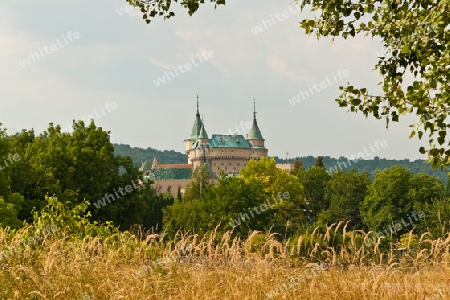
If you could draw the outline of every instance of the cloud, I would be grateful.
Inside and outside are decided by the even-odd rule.
[[[300,70],[300,72],[291,67],[288,63],[277,55],[275,54],[271,54],[267,56],[266,55],[265,61],[272,70],[276,73],[288,79],[295,81],[303,81],[307,79],[308,75],[306,71],[304,70]]]

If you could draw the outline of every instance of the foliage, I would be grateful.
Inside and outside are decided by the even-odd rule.
[[[353,169],[349,172],[345,173],[342,171],[336,172],[326,184],[324,197],[330,204],[329,208],[326,210],[328,217],[325,222],[329,224],[336,222],[343,221],[351,221],[350,225],[353,228],[361,229],[363,226],[359,208],[365,197],[367,188],[370,182],[367,173],[358,173]]]
[[[429,148],[420,147],[419,151],[428,155],[433,164],[444,167],[450,163],[450,142],[447,133],[450,124],[447,124],[450,111],[449,103],[450,93],[450,70],[448,66],[450,62],[450,32],[448,28],[450,20],[450,1],[440,0],[368,1],[364,0],[348,1],[300,0],[302,9],[308,6],[321,15],[315,20],[305,19],[300,24],[307,34],[315,34],[317,38],[327,36],[348,38],[361,34],[380,38],[386,54],[379,57],[375,69],[379,70],[383,80],[380,84],[384,93],[376,96],[366,88],[356,88],[352,86],[342,87],[343,92],[337,101],[341,107],[349,107],[352,112],[360,111],[366,116],[371,115],[378,119],[384,118],[388,127],[389,121],[398,122],[400,115],[411,114],[417,115],[417,122],[410,126],[414,128],[410,136],[418,135],[419,139],[429,131]]]
[[[310,204],[306,206],[305,205],[305,209],[312,210],[312,215],[313,217],[317,216],[320,212],[329,208],[330,202],[328,198],[325,198],[325,188],[327,184],[331,177],[330,176],[323,167],[311,167],[306,170],[301,170],[297,174],[298,180],[300,184],[304,186],[304,196],[305,200]]]
[[[140,194],[140,190],[133,187],[143,178],[129,157],[114,156],[114,149],[110,141],[110,132],[104,130],[100,127],[96,127],[93,121],[87,126],[81,121],[73,121],[73,133],[61,132],[61,127],[50,124],[48,130],[37,136],[31,131],[24,130],[9,137],[8,141],[11,153],[18,154],[22,159],[11,165],[11,192],[19,193],[24,196],[24,202],[18,218],[31,223],[32,217],[31,212],[34,208],[41,209],[47,204],[42,200],[49,194],[69,202],[74,206],[86,200],[97,203],[108,194],[115,195],[115,201],[99,208],[93,205],[89,209],[92,219],[103,222],[112,221],[126,229],[137,223],[141,224],[148,206],[148,198]],[[127,193],[119,192],[132,183],[133,189]]]
[[[372,230],[379,231],[393,223],[397,223],[410,212],[422,210],[425,206],[433,200],[442,196],[444,189],[443,185],[436,179],[423,174],[413,176],[411,172],[401,167],[397,166],[387,170],[378,171],[376,177],[373,182],[369,185],[366,197],[360,208],[364,223]]]
[[[0,198],[0,227],[5,227],[7,226],[13,228],[19,228],[23,226],[23,222],[18,219],[18,214],[24,202],[23,196],[17,193],[12,193],[6,201],[1,195]]]
[[[213,174],[209,168],[206,164],[202,164],[192,172],[191,182],[187,186],[185,190],[184,199],[188,201],[195,199],[200,199],[203,193],[209,185]]]
[[[184,153],[176,152],[173,150],[167,151],[169,150],[160,151],[149,147],[145,149],[137,147],[130,147],[130,145],[124,144],[117,144],[113,143],[114,151],[116,156],[130,157],[135,165],[136,167],[141,167],[143,163],[147,163],[146,168],[150,169],[153,159],[156,158],[158,162],[169,164],[182,164],[186,163],[187,159],[187,155]]]
[[[168,19],[176,15],[175,14],[172,9],[172,0],[126,0],[129,4],[138,7],[143,14],[143,18],[148,25],[154,17],[161,17],[164,19]],[[198,10],[200,5],[205,3],[205,0],[173,0],[174,3],[180,3],[184,9],[187,9],[187,11],[190,16]],[[226,0],[210,0],[210,2],[215,4],[215,8],[218,5],[224,5]]]

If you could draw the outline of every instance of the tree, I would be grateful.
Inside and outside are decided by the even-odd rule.
[[[377,172],[375,178],[368,188],[367,194],[360,208],[364,223],[372,230],[380,230],[384,227],[385,228],[394,223],[400,222],[404,218],[407,220],[408,213],[417,212],[423,209],[435,199],[440,198],[444,192],[444,187],[440,181],[428,175],[420,174],[413,176],[411,172],[400,166],[394,166],[394,167]]]
[[[203,193],[211,182],[209,182],[212,177],[212,172],[206,164],[202,164],[194,170],[192,174],[192,179],[190,183],[186,186],[186,190],[184,195],[184,199],[187,200],[200,199]]]
[[[324,168],[323,159],[321,156],[318,156],[315,163],[315,167],[320,168]]]
[[[19,193],[24,196],[24,202],[17,218],[31,222],[33,208],[40,209],[46,204],[44,200],[47,195],[54,196],[73,206],[86,200],[92,201],[89,210],[94,220],[111,221],[125,229],[135,224],[142,224],[150,199],[141,193],[138,182],[142,180],[142,175],[129,158],[114,155],[114,149],[110,141],[110,133],[95,125],[93,121],[87,126],[81,121],[73,122],[73,133],[61,132],[61,127],[50,124],[48,130],[36,137],[33,131],[23,131],[10,137],[10,152],[24,158],[11,165],[11,192]]]
[[[334,174],[331,179],[327,183],[324,198],[331,204],[325,214],[327,223],[330,223],[342,221],[351,221],[350,226],[357,229],[362,229],[362,219],[360,213],[359,208],[364,199],[369,182],[369,176],[367,172],[359,174],[355,169],[345,173],[341,170]]]
[[[410,138],[417,134],[419,140],[429,129],[429,148],[419,148],[420,153],[427,153],[434,166],[439,165],[443,168],[450,163],[450,140],[447,133],[450,127],[448,120],[450,112],[450,46],[450,32],[448,28],[450,20],[450,2],[446,0],[411,0],[387,1],[377,0],[339,1],[317,0],[301,0],[300,8],[310,7],[315,11],[319,11],[320,16],[315,20],[302,19],[301,26],[307,34],[315,34],[318,39],[325,36],[349,38],[361,34],[380,38],[384,46],[385,54],[379,56],[376,66],[383,78],[381,85],[383,93],[377,96],[365,88],[356,88],[352,86],[340,87],[343,92],[336,100],[341,107],[347,107],[353,112],[361,112],[366,116],[371,115],[378,119],[385,119],[387,128],[390,121],[397,122],[400,115],[413,114],[417,115],[417,122],[411,125],[413,129]],[[413,78],[412,82],[404,80],[409,76]]]
[[[325,188],[327,184],[331,177],[324,168],[320,167],[311,167],[306,170],[300,171],[297,175],[299,183],[303,185],[304,189],[304,196],[309,205],[303,209],[312,210],[312,216],[316,216],[322,211],[328,209],[330,204],[328,199],[325,198]]]
[[[294,165],[294,173],[296,173],[300,171],[301,170],[303,170],[303,165],[302,161],[297,158],[296,159]]]

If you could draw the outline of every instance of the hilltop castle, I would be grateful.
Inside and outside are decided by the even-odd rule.
[[[256,109],[254,103],[253,120],[252,126],[246,137],[239,134],[228,135],[224,134],[212,134],[210,138],[206,131],[204,122],[200,119],[199,103],[197,95],[197,110],[191,132],[190,136],[185,140],[186,144],[186,152],[188,156],[187,164],[165,164],[159,165],[155,158],[150,170],[151,176],[154,179],[157,192],[169,192],[173,195],[177,194],[178,187],[183,190],[190,180],[193,171],[202,164],[206,164],[213,174],[213,178],[217,178],[221,171],[230,175],[237,175],[250,159],[259,159],[268,155],[268,150],[265,146],[265,141],[258,126],[256,116]]]
[[[251,159],[258,159],[268,154],[268,150],[265,146],[263,137],[257,123],[256,114],[256,109],[253,113],[253,124],[247,136],[233,134],[235,135],[214,134],[209,138],[203,122],[200,118],[199,108],[197,99],[197,111],[195,120],[192,128],[191,135],[185,140],[186,144],[186,152],[188,156],[188,164],[192,165],[194,169],[202,163],[206,164],[217,177],[221,170],[228,174],[237,174],[245,166],[247,161]]]

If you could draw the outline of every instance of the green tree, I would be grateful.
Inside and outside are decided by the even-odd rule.
[[[315,163],[315,167],[320,168],[324,168],[323,159],[321,156],[318,156]]]
[[[114,149],[110,141],[110,133],[95,125],[92,120],[88,127],[81,121],[73,121],[73,133],[61,132],[61,127],[50,124],[48,130],[36,137],[32,131],[23,131],[11,137],[11,150],[20,154],[24,158],[12,166],[13,172],[11,185],[11,191],[23,194],[25,199],[19,218],[30,222],[32,218],[31,212],[33,208],[40,209],[45,205],[44,199],[48,194],[57,197],[73,206],[86,200],[92,201],[89,210],[93,219],[104,222],[111,221],[122,228],[126,229],[135,224],[142,224],[148,205],[149,198],[142,194],[139,183],[143,179],[142,175],[129,158],[114,155]],[[113,195],[114,199],[106,198],[106,194]],[[99,201],[103,201],[103,205],[98,205]]]
[[[372,230],[379,230],[399,221],[413,211],[417,212],[424,209],[429,203],[443,195],[444,188],[441,182],[434,178],[424,174],[412,175],[412,173],[404,168],[399,166],[394,167],[377,172],[375,178],[368,188],[367,194],[360,208],[364,223]]]
[[[310,204],[306,206],[303,209],[312,210],[311,214],[312,218],[316,216],[324,210],[328,209],[330,204],[329,199],[325,199],[325,189],[327,184],[331,177],[324,168],[320,167],[311,167],[306,170],[300,171],[297,175],[299,183],[303,185],[304,189],[304,196],[305,200]]]
[[[278,203],[271,210],[270,224],[273,225],[273,230],[284,235],[291,233],[299,228],[300,224],[304,222],[302,208],[305,204],[305,200],[303,196],[303,187],[299,182],[297,177],[276,167],[276,161],[272,158],[263,157],[259,160],[252,160],[248,161],[246,167],[240,171],[241,177],[248,183],[255,181],[262,185],[265,196],[269,201]],[[283,201],[276,201],[282,197]],[[285,199],[283,195],[287,195]]]
[[[188,200],[199,199],[201,198],[203,193],[206,189],[210,183],[212,176],[212,172],[206,164],[202,164],[194,170],[192,174],[191,182],[187,185],[185,190],[184,199]]]
[[[345,173],[341,170],[334,174],[330,180],[327,183],[324,197],[330,204],[329,208],[322,214],[320,218],[329,223],[344,221],[351,221],[350,226],[356,229],[362,229],[363,226],[359,208],[363,201],[366,193],[367,187],[370,183],[369,176],[367,172],[359,174],[353,169],[350,171]]]
[[[303,164],[301,160],[297,158],[296,159],[294,165],[294,174],[295,174],[301,170],[303,170]]]
[[[389,1],[376,0],[370,1],[363,0],[351,1],[300,0],[301,9],[307,7],[319,12],[319,17],[313,20],[308,19],[302,20],[301,25],[307,34],[313,34],[318,38],[329,36],[334,37],[340,36],[344,38],[353,37],[359,34],[380,38],[383,44],[385,55],[380,55],[374,69],[378,69],[383,79],[381,83],[383,94],[377,95],[365,88],[356,88],[352,86],[342,87],[343,92],[337,101],[341,107],[349,107],[352,112],[362,112],[365,116],[372,115],[378,119],[385,119],[387,127],[390,121],[398,122],[400,115],[411,114],[417,115],[417,122],[411,125],[413,129],[410,136],[418,135],[419,140],[428,129],[429,141],[428,149],[421,147],[419,151],[428,155],[434,165],[446,166],[450,163],[450,144],[447,133],[450,126],[447,122],[450,111],[449,101],[450,95],[450,68],[450,34],[448,27],[450,20],[450,2],[446,0],[411,0]],[[405,80],[409,75],[413,80]]]
[[[14,193],[9,196],[7,201],[0,195],[0,227],[4,227],[8,226],[12,228],[19,228],[23,226],[23,222],[18,219],[18,215],[24,201],[22,196],[18,193]]]

